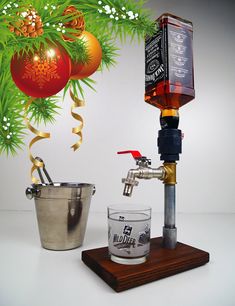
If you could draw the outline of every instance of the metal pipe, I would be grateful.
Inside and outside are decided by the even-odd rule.
[[[164,226],[168,228],[174,228],[175,226],[175,185],[171,185],[165,184],[164,187]]]
[[[175,226],[175,185],[165,184],[164,187],[164,217],[163,238],[163,244],[165,248],[173,249],[176,247],[177,239],[177,230]]]

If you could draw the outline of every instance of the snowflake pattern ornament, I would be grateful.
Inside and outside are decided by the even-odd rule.
[[[15,83],[20,90],[29,96],[37,98],[43,98],[51,96],[56,94],[64,88],[68,81],[70,77],[71,71],[71,61],[69,56],[62,46],[56,45],[51,45],[46,48],[42,48],[34,53],[31,52],[27,54],[25,53],[15,54],[11,61],[11,71],[12,77]]]
[[[26,60],[25,68],[25,72],[22,77],[22,79],[30,79],[39,85],[39,89],[43,89],[46,83],[51,81],[51,79],[60,79],[60,77],[58,73],[57,72],[57,65],[56,60],[51,60],[49,63],[47,59],[42,59],[40,60],[39,58],[32,61],[29,59]]]

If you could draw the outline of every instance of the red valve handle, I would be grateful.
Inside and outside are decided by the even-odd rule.
[[[128,154],[128,153],[132,154],[133,158],[136,159],[143,157],[142,156],[139,151],[133,150],[128,150],[126,151],[121,151],[116,153],[119,154]]]

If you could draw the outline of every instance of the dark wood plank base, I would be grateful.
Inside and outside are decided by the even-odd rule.
[[[160,237],[151,239],[150,255],[148,259],[145,263],[137,265],[123,265],[112,262],[109,258],[108,249],[107,247],[100,248],[82,251],[82,261],[99,276],[110,286],[117,292],[123,291],[134,287],[179,273],[188,270],[201,266],[209,262],[209,253],[179,242],[177,243],[177,247],[173,250],[166,249],[162,248],[162,237]]]

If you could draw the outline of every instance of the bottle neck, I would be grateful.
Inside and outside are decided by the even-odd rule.
[[[163,109],[162,111],[161,109],[160,120],[160,124],[162,129],[177,129],[179,124],[179,114],[178,109]]]

